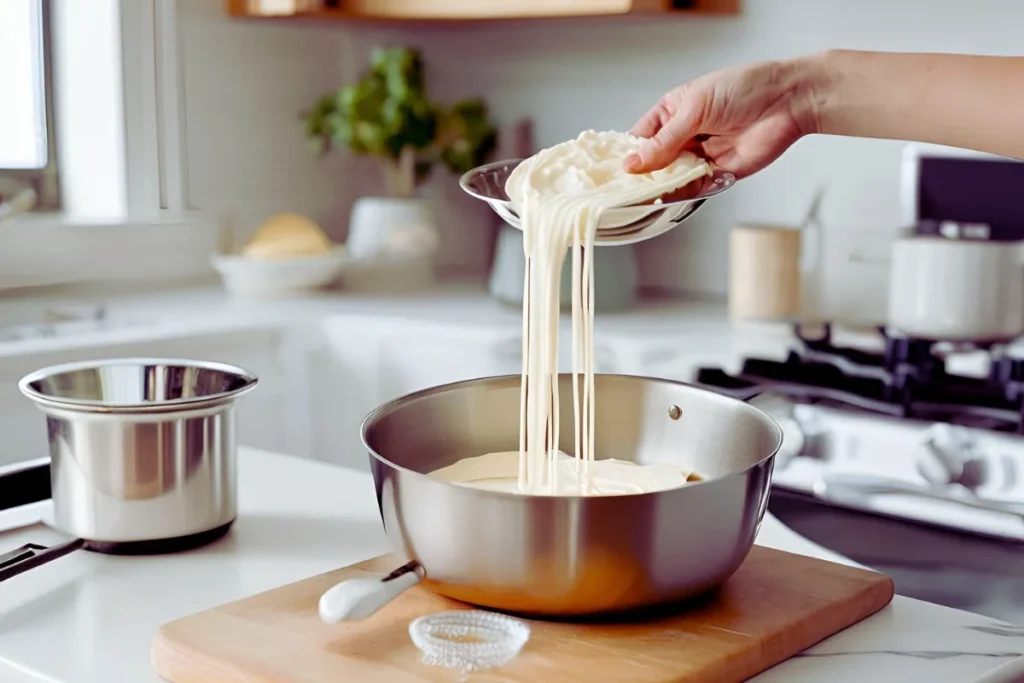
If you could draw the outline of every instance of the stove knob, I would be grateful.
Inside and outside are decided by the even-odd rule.
[[[1024,392],[1024,358],[1009,355],[1005,355],[994,360],[991,364],[990,377],[993,382],[1002,387],[1008,400],[1015,401],[1019,399]]]
[[[976,440],[968,431],[961,427],[943,424],[935,424],[926,434],[922,444],[926,455],[917,462],[917,470],[926,480],[933,484],[947,484],[959,481],[964,473],[964,464],[973,458],[976,451]]]
[[[798,422],[791,418],[779,418],[776,421],[782,431],[782,443],[776,455],[776,463],[779,468],[783,469],[793,457],[804,455],[805,445],[805,436]]]
[[[827,438],[827,430],[822,420],[820,412],[816,407],[805,404],[798,404],[794,406],[793,418],[800,427],[803,436],[800,455],[811,458],[824,460],[829,458]]]

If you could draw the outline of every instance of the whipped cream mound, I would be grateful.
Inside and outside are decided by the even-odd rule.
[[[490,453],[482,456],[465,458],[451,465],[431,472],[429,476],[445,481],[480,489],[510,493],[526,493],[534,495],[574,496],[579,495],[596,496],[646,493],[683,487],[694,470],[668,463],[638,465],[632,462],[612,459],[594,460],[587,465],[562,452],[555,454],[556,487],[547,486],[538,490],[522,491],[518,483],[519,451]],[[584,466],[589,471],[584,475]]]
[[[582,133],[576,138],[545,149],[519,164],[512,172],[506,182],[505,189],[515,207],[529,192],[540,200],[557,196],[585,196],[602,195],[610,200],[609,205],[621,207],[648,202],[710,174],[712,169],[707,162],[691,152],[685,152],[664,169],[644,174],[631,174],[624,169],[624,161],[629,154],[637,151],[644,140],[628,133],[613,131],[597,132],[590,130]]]

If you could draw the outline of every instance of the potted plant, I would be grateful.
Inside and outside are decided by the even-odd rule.
[[[347,246],[353,258],[397,258],[429,250],[431,259],[437,244],[437,233],[429,206],[417,191],[438,163],[454,174],[461,174],[483,163],[496,146],[497,136],[485,103],[479,99],[467,99],[446,107],[428,98],[421,56],[417,50],[406,47],[374,48],[369,67],[359,81],[324,95],[304,117],[307,138],[317,153],[322,155],[337,147],[346,148],[353,154],[372,157],[378,162],[386,195],[359,198],[353,207]]]

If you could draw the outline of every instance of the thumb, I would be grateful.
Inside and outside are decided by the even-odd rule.
[[[644,140],[637,152],[626,159],[626,170],[631,173],[648,173],[662,169],[677,159],[690,140],[699,133],[700,107],[690,107],[684,112],[680,112],[672,118],[653,136]]]

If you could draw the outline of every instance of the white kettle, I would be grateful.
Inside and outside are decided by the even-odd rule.
[[[887,322],[890,333],[940,341],[1005,342],[1024,334],[1024,242],[990,240],[988,225],[942,221],[934,234],[918,234],[903,236],[895,241],[892,251]]]

